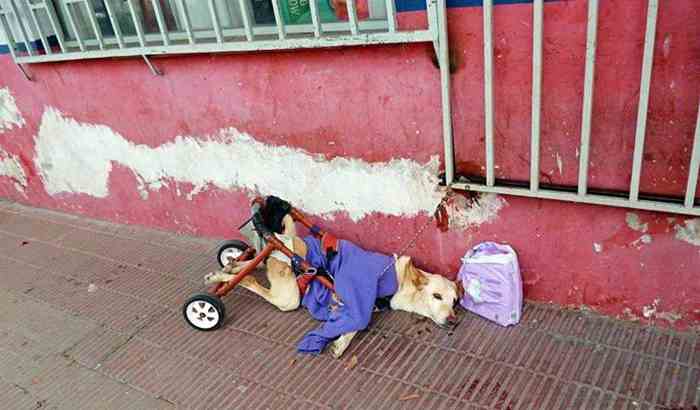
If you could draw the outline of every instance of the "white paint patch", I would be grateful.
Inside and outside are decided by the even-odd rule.
[[[598,242],[594,243],[593,244],[593,248],[596,253],[601,253],[603,249],[603,245],[600,243],[596,243]]]
[[[14,98],[10,92],[9,88],[0,88],[0,133],[4,132],[4,131],[13,129],[15,127],[21,128],[25,125],[25,121],[22,116],[15,102]]]
[[[662,50],[664,58],[668,58],[670,54],[671,50],[672,37],[671,34],[667,34],[664,39],[662,47]]]
[[[643,243],[644,244],[649,244],[653,241],[652,236],[648,234],[644,234],[639,238],[631,243],[632,246],[641,247]]]
[[[700,218],[696,218],[694,219],[690,219],[685,221],[683,225],[678,224],[674,226],[676,233],[675,238],[686,242],[696,246],[700,246]]]
[[[113,163],[129,168],[138,180],[138,190],[143,198],[150,191],[172,182],[192,183],[194,187],[188,198],[212,186],[222,189],[243,189],[256,194],[281,196],[306,212],[318,215],[327,215],[344,211],[355,221],[375,212],[393,215],[410,216],[434,211],[442,196],[437,189],[438,158],[434,157],[424,165],[404,158],[380,163],[368,163],[357,159],[335,158],[331,160],[295,148],[266,145],[232,128],[222,130],[219,134],[201,139],[179,136],[173,141],[154,148],[132,143],[106,126],[82,123],[66,117],[52,107],[44,112],[36,142],[36,164],[48,193],[81,193],[104,199],[109,193],[108,181]],[[486,196],[479,207],[464,210],[461,218],[471,224],[491,220],[504,201],[495,196]]]
[[[447,210],[450,228],[463,229],[484,224],[482,223],[494,221],[500,210],[507,202],[501,197],[495,194],[487,193],[480,195],[477,200],[469,200],[463,196],[457,195],[450,200],[447,205]]]
[[[654,300],[650,305],[646,305],[642,307],[642,313],[644,318],[651,319],[655,318],[660,302],[661,302],[660,299],[654,299]]]
[[[557,166],[560,176],[563,175],[563,162],[560,154],[557,152],[555,156]]]
[[[25,171],[17,157],[8,153],[1,149],[0,150],[0,175],[11,178],[14,182],[15,189],[23,194],[27,184],[27,179]]]
[[[626,215],[626,223],[628,227],[636,231],[641,232],[647,232],[648,228],[648,223],[642,223],[640,219],[638,214],[629,211]]]

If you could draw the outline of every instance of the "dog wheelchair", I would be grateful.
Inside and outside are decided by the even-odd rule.
[[[229,281],[216,284],[207,292],[194,294],[184,304],[182,310],[184,318],[189,325],[200,331],[212,331],[222,326],[225,320],[225,306],[222,299],[247,276],[251,273],[275,251],[279,251],[290,259],[299,289],[303,295],[311,281],[316,280],[329,289],[334,290],[332,277],[322,269],[313,267],[300,256],[288,248],[275,234],[281,232],[280,228],[282,219],[288,213],[295,222],[301,223],[315,236],[320,239],[325,252],[337,251],[337,239],[309,221],[305,215],[280,198],[269,196],[255,198],[251,205],[251,217],[238,229],[254,246],[239,240],[230,240],[223,243],[218,249],[217,260],[219,267],[226,273],[230,272],[238,262],[246,262],[243,268]]]

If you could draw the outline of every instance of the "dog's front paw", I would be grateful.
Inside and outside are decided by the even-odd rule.
[[[329,348],[329,350],[331,354],[334,358],[339,359],[343,354],[347,347],[348,346],[344,346],[336,340],[336,341],[332,342]]]
[[[204,284],[206,285],[210,285],[214,284],[218,282],[217,273],[215,272],[210,272],[204,276]]]

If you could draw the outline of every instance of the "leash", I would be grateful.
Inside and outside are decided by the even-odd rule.
[[[416,242],[434,219],[438,222],[438,227],[446,226],[447,220],[446,221],[447,215],[446,205],[448,200],[454,195],[451,189],[448,188],[445,194],[437,206],[435,212],[429,216],[426,222],[421,227],[409,242],[408,242],[402,247],[398,253],[393,254],[394,262],[386,265],[380,275],[381,278],[387,271],[398,259],[398,255],[404,255],[406,251],[414,246]]]

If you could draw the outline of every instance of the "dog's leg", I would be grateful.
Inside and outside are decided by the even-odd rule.
[[[204,276],[204,281],[205,285],[210,285],[222,282],[226,282],[231,280],[239,272],[244,269],[248,261],[235,261],[233,266],[227,266],[218,271],[209,273]],[[260,269],[261,265],[255,268]]]
[[[349,346],[352,340],[358,332],[351,332],[342,335],[332,342],[330,346],[330,351],[332,355],[336,358],[340,358]]]
[[[210,272],[204,276],[204,281],[205,285],[212,285],[217,283],[226,282],[230,281],[236,275],[226,273],[219,271],[215,272]]]

